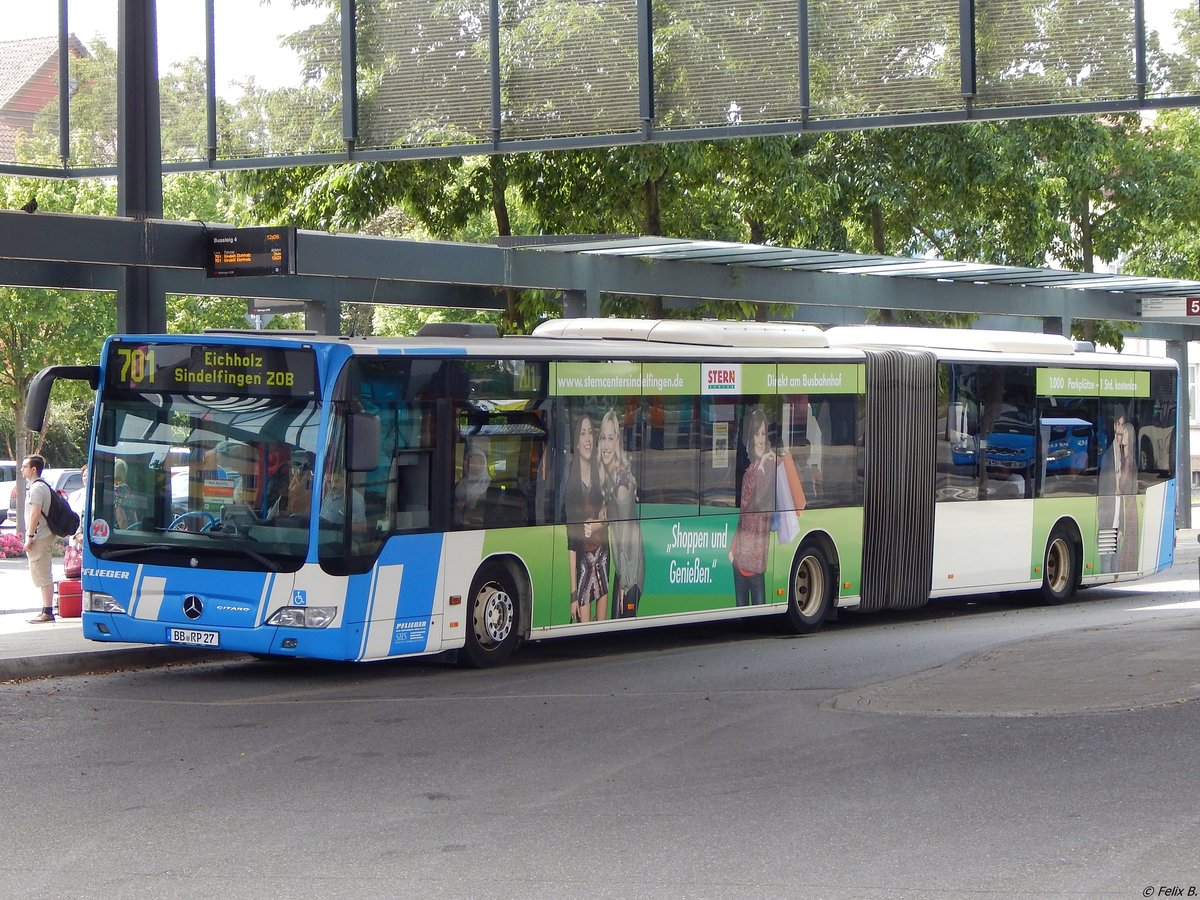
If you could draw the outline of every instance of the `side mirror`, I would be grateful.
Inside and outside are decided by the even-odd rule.
[[[29,430],[41,432],[44,427],[51,388],[55,380],[60,379],[86,381],[94,391],[99,386],[99,365],[53,365],[45,368],[38,372],[31,383],[27,397],[25,423]]]

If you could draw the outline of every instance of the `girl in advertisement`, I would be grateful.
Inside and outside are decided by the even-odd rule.
[[[612,587],[613,606],[612,615],[617,618],[635,616],[644,583],[645,563],[637,506],[637,483],[623,446],[621,425],[617,413],[610,408],[603,416],[600,432],[600,459],[611,552],[613,560],[614,580]]]
[[[1111,439],[1100,463],[1100,527],[1116,529],[1117,535],[1117,551],[1115,555],[1103,555],[1101,561],[1101,571],[1129,572],[1137,570],[1139,545],[1137,503],[1138,475],[1136,452],[1136,430],[1128,419],[1123,405],[1114,404],[1109,411],[1113,422]]]
[[[729,554],[733,569],[736,606],[765,604],[765,578],[775,494],[776,458],[769,445],[766,414],[757,406],[744,418],[742,438],[749,462],[742,481],[739,506],[740,514]]]
[[[569,559],[571,572],[571,592],[570,621],[583,623],[607,618],[609,554],[602,479],[596,448],[596,431],[593,418],[587,412],[581,412],[576,421],[573,436],[573,456],[565,491]]]
[[[1136,571],[1138,567],[1139,535],[1137,505],[1138,481],[1137,446],[1136,431],[1133,425],[1127,418],[1123,408],[1118,406],[1116,420],[1114,424],[1113,449],[1115,459],[1117,503],[1119,508],[1117,571]]]

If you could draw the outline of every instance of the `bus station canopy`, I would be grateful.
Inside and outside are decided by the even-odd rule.
[[[566,315],[599,315],[602,295],[659,296],[668,308],[686,308],[705,301],[744,301],[797,306],[790,319],[819,324],[860,324],[869,308],[971,313],[1005,319],[1000,327],[1041,331],[1052,318],[1065,333],[1073,319],[1140,320],[1139,337],[1191,341],[1200,318],[1187,316],[1188,298],[1200,298],[1200,282],[1195,281],[847,253],[726,242],[655,237],[517,237],[483,245],[296,230],[294,275],[206,278],[208,224],[196,222],[0,210],[0,285],[118,292],[127,270],[145,270],[163,293],[202,296],[240,296],[252,301],[256,311],[304,309],[317,331],[336,326],[340,302],[359,302],[484,309],[503,309],[506,289],[535,289],[560,293]]]
[[[651,237],[615,237],[578,240],[566,237],[541,246],[546,249],[619,257],[633,257],[830,273],[899,276],[928,280],[978,284],[993,284],[1066,288],[1078,290],[1093,289],[1118,292],[1152,293],[1157,296],[1200,296],[1200,281],[1136,276],[1111,273],[1078,272],[1049,268],[1021,267],[926,258],[913,258],[805,249],[694,239]],[[533,246],[522,238],[514,238],[514,245]]]

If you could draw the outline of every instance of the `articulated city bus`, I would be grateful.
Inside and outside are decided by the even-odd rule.
[[[97,388],[85,540],[83,631],[92,640],[195,646],[276,657],[372,660],[454,651],[478,667],[501,663],[521,641],[680,623],[776,615],[798,633],[813,632],[840,611],[913,608],[939,596],[1021,590],[1040,602],[1065,602],[1082,586],[1146,576],[1174,560],[1176,367],[1171,361],[1092,352],[1063,337],[1003,332],[581,318],[543,323],[532,336],[499,337],[476,326],[449,327],[415,338],[363,339],[276,332],[111,337],[98,366],[47,368],[30,391],[30,427],[40,427],[54,378],[86,378]],[[1140,452],[1139,437],[1152,433],[1156,453]]]

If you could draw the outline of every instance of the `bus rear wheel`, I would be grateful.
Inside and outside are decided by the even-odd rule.
[[[1039,594],[1042,603],[1048,605],[1056,605],[1067,601],[1074,595],[1079,579],[1080,560],[1078,547],[1065,528],[1057,527],[1052,531],[1046,547],[1043,569],[1043,581]]]
[[[786,617],[791,630],[799,634],[808,634],[819,630],[829,616],[833,601],[833,580],[829,563],[822,549],[817,544],[807,544],[799,551],[793,564]]]
[[[478,574],[471,590],[465,644],[461,660],[472,667],[483,668],[500,665],[508,659],[519,641],[520,596],[512,575],[503,567],[492,567]]]

